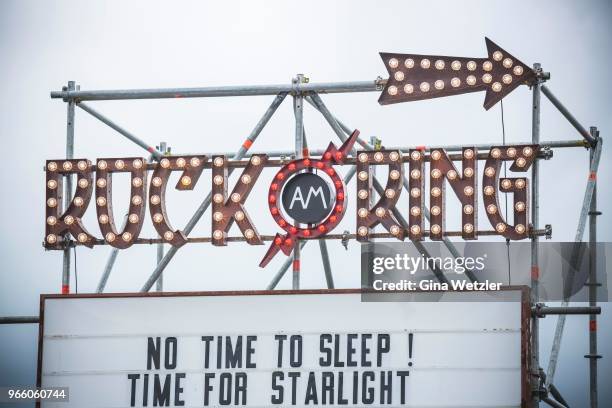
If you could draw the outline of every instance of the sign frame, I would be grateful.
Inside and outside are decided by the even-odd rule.
[[[42,373],[45,315],[45,302],[49,299],[95,299],[128,298],[173,297],[257,296],[300,295],[330,295],[347,294],[382,293],[377,291],[362,289],[309,289],[307,290],[257,290],[235,291],[205,291],[183,292],[148,292],[102,293],[98,294],[94,293],[74,294],[65,295],[61,294],[40,294],[40,317],[38,343],[38,349],[36,387],[42,387]],[[526,286],[502,286],[500,290],[505,291],[520,291],[521,321],[521,407],[531,407],[531,372],[530,368],[531,360],[530,335],[531,329],[530,289]],[[35,407],[42,407],[39,400]],[[432,291],[419,291],[423,293]]]

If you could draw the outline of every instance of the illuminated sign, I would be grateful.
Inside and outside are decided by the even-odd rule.
[[[509,162],[511,172],[526,172],[539,152],[539,145],[495,146],[485,152],[480,152],[474,147],[464,147],[459,154],[449,154],[443,149],[413,149],[405,153],[395,150],[357,151],[354,157],[349,155],[359,133],[355,131],[339,149],[331,143],[321,158],[307,157],[286,163],[269,160],[265,154],[252,155],[248,161],[232,161],[223,156],[208,157],[201,155],[163,157],[158,163],[150,164],[140,157],[97,159],[95,165],[87,159],[49,160],[46,164],[46,230],[44,246],[48,249],[63,249],[68,233],[81,245],[89,246],[107,244],[121,250],[141,242],[151,243],[156,240],[139,238],[146,215],[147,202],[151,220],[160,237],[158,241],[179,247],[190,241],[182,231],[173,227],[165,203],[165,194],[170,174],[180,172],[176,190],[193,190],[204,169],[212,169],[212,232],[208,241],[215,245],[227,245],[230,227],[236,222],[242,236],[234,239],[256,245],[272,242],[260,265],[264,266],[280,251],[287,255],[293,251],[298,240],[324,238],[343,220],[350,194],[335,167],[355,164],[357,176],[355,197],[357,206],[355,238],[362,242],[370,240],[371,229],[381,224],[390,238],[416,240],[440,240],[451,233],[445,229],[445,186],[449,186],[461,204],[462,230],[451,234],[470,240],[478,238],[478,162],[483,163],[481,193],[487,218],[494,230],[487,231],[515,241],[530,237],[527,177],[500,177],[500,168],[503,162]],[[259,233],[245,206],[249,194],[265,167],[280,167],[270,181],[267,200],[271,216],[285,233],[263,236]],[[118,229],[111,205],[112,178],[115,173],[129,173],[131,187],[128,221],[122,231]],[[371,203],[372,171],[373,166],[386,166],[388,171],[384,192],[375,203]],[[76,189],[68,207],[63,210],[61,193],[63,178],[69,175],[77,176]],[[93,198],[101,237],[97,237],[87,230],[82,219]],[[499,210],[499,193],[513,194],[513,221],[504,219]],[[242,168],[242,173],[231,191],[228,184],[229,168]],[[409,206],[403,209],[396,208],[404,184],[408,186]],[[429,195],[430,222],[428,231],[424,225],[425,195]],[[392,213],[395,209],[407,215],[407,226]]]
[[[414,101],[449,96],[473,92],[486,91],[484,109],[489,109],[520,85],[532,83],[535,78],[533,70],[489,39],[485,37],[488,54],[488,58],[474,58],[428,55],[386,53],[380,53],[390,76],[379,99],[381,105],[403,102]]]

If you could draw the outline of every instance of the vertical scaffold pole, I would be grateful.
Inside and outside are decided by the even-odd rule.
[[[303,157],[304,138],[303,113],[303,96],[301,91],[297,91],[294,97],[295,127],[295,156],[297,160]],[[300,290],[300,271],[301,247],[298,239],[297,245],[295,245],[293,256],[293,271],[292,290]],[[304,81],[304,74],[298,74],[294,80],[294,82],[298,88],[300,84]]]
[[[593,180],[593,189],[589,212],[589,280],[588,286],[589,306],[593,307],[597,305],[597,291],[599,284],[597,281],[597,216],[601,214],[597,209],[597,173],[593,173],[589,175]],[[597,315],[592,313],[589,317],[589,355],[586,356],[589,360],[590,394],[590,404],[591,408],[598,408],[597,366],[599,357],[597,347]],[[603,142],[598,137],[598,132],[596,127],[590,127],[590,134],[599,143]],[[590,160],[595,160],[595,149],[591,149]]]
[[[164,256],[164,243],[158,243],[156,247],[156,266],[160,264]],[[163,270],[156,282],[156,292],[163,292]],[[158,150],[164,155],[169,155],[169,150],[166,142],[160,142]]]
[[[74,131],[75,109],[75,101],[72,99],[67,102],[67,121],[66,144],[66,159],[74,159]],[[66,246],[63,251],[63,266],[61,294],[70,294],[70,275],[71,271],[70,256],[70,247]],[[66,176],[64,192],[64,208],[68,208],[72,193],[72,175]],[[69,81],[66,89],[69,91],[73,91],[77,89],[74,81]],[[69,241],[69,234],[67,233],[64,238],[65,243]]]
[[[532,341],[531,346],[532,401],[534,407],[538,407],[540,398],[539,343],[539,331],[538,318],[534,316],[532,319],[531,332]],[[536,72],[536,80],[533,85],[532,112],[532,144],[539,144],[540,138],[540,104],[541,96],[540,92],[542,67],[539,63],[535,63],[533,67]],[[534,234],[531,238],[531,306],[533,306],[538,302],[539,294],[539,277],[538,236]],[[531,195],[532,227],[535,231],[539,226],[539,165],[538,160],[534,160],[532,167],[532,193]]]

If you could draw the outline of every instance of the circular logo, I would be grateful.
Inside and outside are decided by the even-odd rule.
[[[298,174],[288,180],[282,192],[281,197],[283,209],[287,215],[299,223],[308,224],[315,224],[324,220],[333,208],[333,198],[331,189],[328,183],[321,177],[316,174],[309,172]]]
[[[288,246],[296,238],[312,239],[326,234],[338,225],[345,213],[346,205],[343,182],[329,160],[321,160],[306,158],[292,161],[279,170],[270,185],[268,200],[271,214],[278,225],[290,235],[284,241]],[[332,181],[329,185],[326,180],[312,171],[316,170]],[[277,245],[283,242],[281,237],[276,238],[281,241]],[[300,224],[308,224],[301,227]]]

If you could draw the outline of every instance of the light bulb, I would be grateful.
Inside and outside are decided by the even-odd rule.
[[[522,66],[518,65],[514,67],[513,70],[514,75],[518,76],[522,75],[524,71]]]
[[[191,185],[191,178],[188,176],[185,176],[181,177],[181,183],[183,186],[187,186]]]

